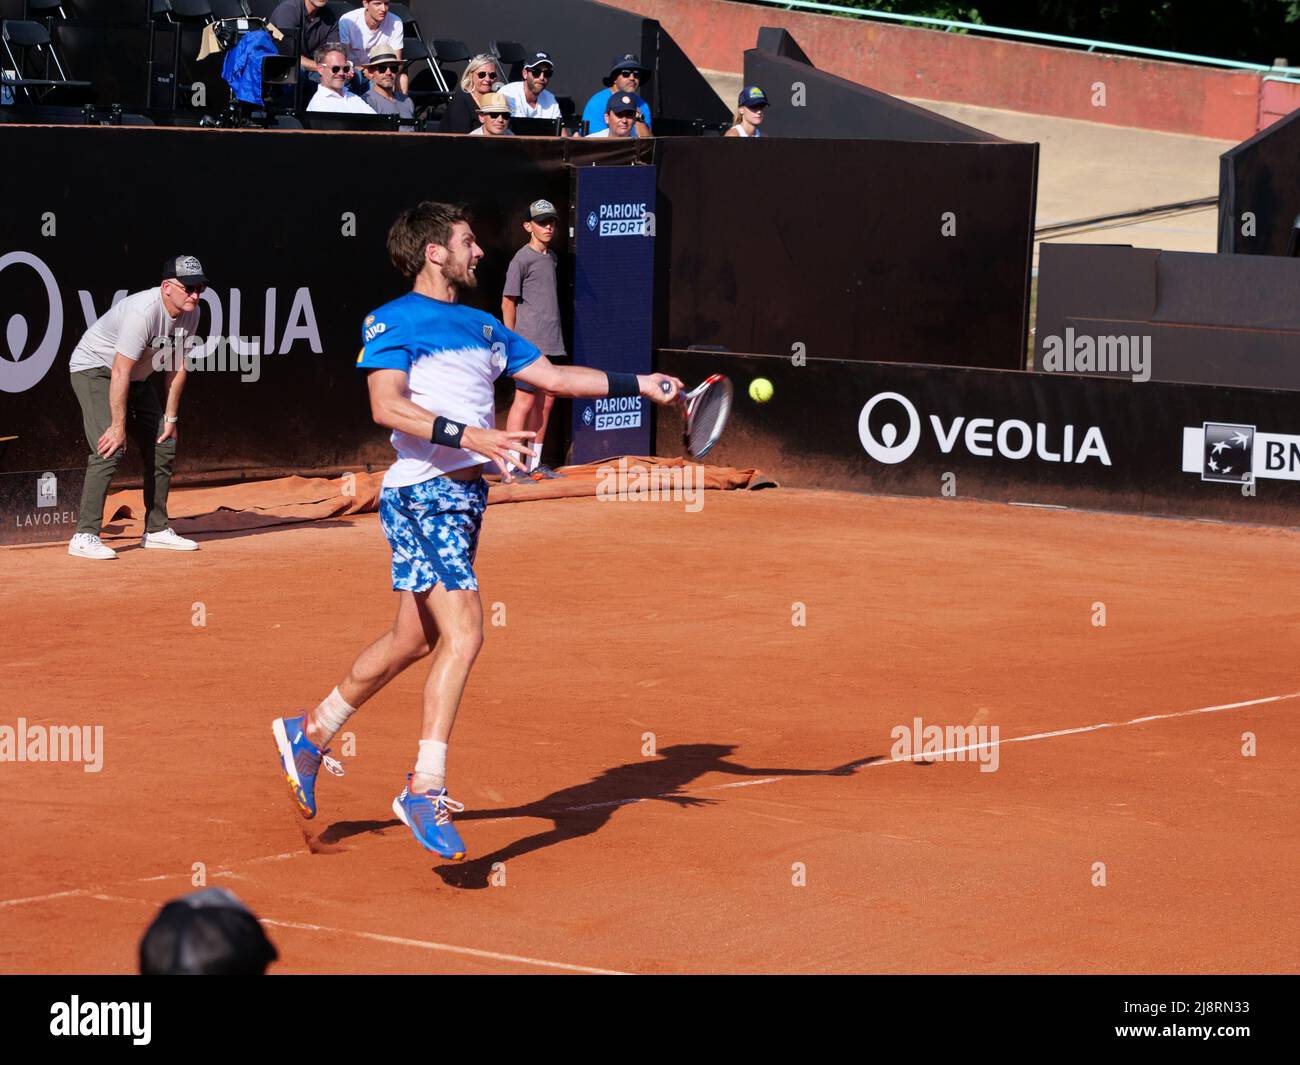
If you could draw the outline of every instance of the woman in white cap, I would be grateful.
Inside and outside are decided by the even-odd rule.
[[[761,127],[768,101],[762,89],[757,86],[748,86],[740,93],[737,109],[732,126],[724,135],[730,137],[762,137]]]
[[[482,97],[497,92],[500,81],[497,62],[492,55],[481,53],[473,57],[466,66],[459,88],[449,103],[442,121],[441,131],[452,133],[470,133],[480,128],[479,114]]]

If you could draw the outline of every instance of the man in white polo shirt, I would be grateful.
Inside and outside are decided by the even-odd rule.
[[[340,45],[328,45],[314,56],[320,76],[320,84],[307,107],[307,112],[374,115],[375,111],[361,98],[353,94],[348,87],[354,68]]]
[[[390,0],[366,0],[361,7],[343,14],[338,21],[339,37],[355,70],[364,73],[372,55],[381,52],[391,52],[401,61],[404,38],[404,30],[402,20],[390,11]],[[399,84],[400,91],[404,93],[408,90],[407,76],[402,72]]]
[[[72,386],[82,409],[84,431],[91,448],[77,529],[69,545],[69,555],[100,560],[114,559],[117,554],[100,540],[106,497],[129,433],[142,455],[144,503],[148,514],[142,547],[192,551],[199,546],[169,529],[167,500],[177,442],[180,399],[186,376],[184,362],[185,338],[193,338],[198,322],[198,303],[207,283],[201,264],[192,256],[181,255],[164,264],[162,286],[135,293],[119,301],[87,329],[73,351],[69,367]],[[166,390],[165,413],[148,376],[162,363]]]
[[[534,54],[522,69],[522,80],[505,85],[499,92],[508,100],[512,117],[519,118],[539,118],[552,119],[561,117],[561,110],[557,100],[547,87],[554,74],[554,64],[549,54],[540,50]]]

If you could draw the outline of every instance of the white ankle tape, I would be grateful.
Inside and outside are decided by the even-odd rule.
[[[316,713],[317,720],[326,733],[331,736],[341,730],[349,718],[357,710],[344,701],[337,687],[319,704]]]
[[[433,740],[420,740],[419,745],[419,753],[415,768],[415,775],[445,778],[448,746],[445,742]]]

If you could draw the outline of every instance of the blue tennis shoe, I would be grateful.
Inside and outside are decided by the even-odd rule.
[[[329,756],[329,750],[321,751],[306,737],[305,714],[297,717],[277,719],[273,722],[273,732],[281,762],[281,767],[294,799],[304,817],[308,819],[315,817],[317,810],[315,792],[317,775],[322,765],[337,777],[345,774],[342,764]]]
[[[393,800],[392,808],[397,817],[410,828],[417,841],[424,847],[446,859],[459,860],[465,857],[466,849],[452,821],[452,814],[464,812],[464,805],[448,797],[447,789],[414,794],[410,790],[412,775],[407,774],[407,783],[400,795]]]

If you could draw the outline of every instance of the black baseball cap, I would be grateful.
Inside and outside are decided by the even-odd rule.
[[[170,259],[164,264],[162,272],[162,280],[169,280],[174,278],[184,284],[209,284],[200,261],[192,255],[179,255]]]
[[[548,65],[554,70],[555,64],[550,54],[544,51],[536,51],[523,65],[523,69],[530,70],[538,66],[544,65]]]
[[[613,85],[614,75],[618,72],[625,69],[637,70],[640,74],[643,83],[652,71],[641,63],[638,56],[632,53],[626,53],[612,60],[609,73],[601,82],[607,86]]]
[[[200,890],[167,903],[148,928],[139,946],[139,966],[141,975],[261,975],[279,955],[254,914],[230,891],[219,887]]]
[[[639,114],[642,104],[641,98],[635,94],[627,93],[611,93],[605,109],[606,113],[621,113],[630,111]]]

